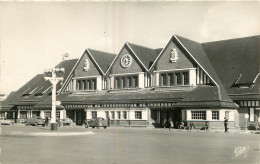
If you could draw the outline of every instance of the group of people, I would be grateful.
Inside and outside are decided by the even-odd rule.
[[[170,116],[168,120],[168,122],[166,118],[163,119],[162,125],[165,130],[167,126],[169,129],[174,128],[174,125],[172,120]]]
[[[172,119],[171,117],[168,118],[168,122],[166,118],[163,119],[162,124],[162,125],[165,130],[168,126],[169,129],[174,128],[174,124]],[[228,120],[225,116],[224,121],[225,132],[228,132]],[[194,129],[195,127],[193,123],[191,122],[189,127],[187,128],[191,129]],[[182,121],[178,128],[183,128],[185,129],[184,123]],[[206,129],[204,130],[207,130],[209,129],[209,124],[207,121],[204,128]]]

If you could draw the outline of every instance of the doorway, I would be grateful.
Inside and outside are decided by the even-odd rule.
[[[85,109],[81,110],[76,110],[76,125],[81,125],[85,123],[86,117],[86,112],[83,110]]]
[[[162,126],[163,119],[164,121],[165,117],[168,123],[169,118],[171,118],[174,124],[174,127],[176,127],[180,124],[182,116],[181,108],[162,108],[160,114],[161,112],[160,117],[160,123]]]

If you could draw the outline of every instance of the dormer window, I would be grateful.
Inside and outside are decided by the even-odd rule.
[[[174,47],[171,51],[170,55],[170,59],[169,60],[171,63],[175,63],[178,59],[178,53],[176,49]]]
[[[88,71],[89,67],[89,60],[87,59],[85,59],[84,64],[84,71]]]

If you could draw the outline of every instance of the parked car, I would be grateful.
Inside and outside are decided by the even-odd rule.
[[[75,122],[73,122],[73,120],[69,118],[64,118],[66,119],[61,119],[60,121],[60,125],[63,126],[75,126]]]
[[[92,118],[92,119],[88,121],[86,120],[85,128],[91,127],[93,128],[98,127],[96,128],[103,127],[104,129],[107,128],[108,124],[108,123],[107,119],[105,119],[101,117],[96,117],[98,118]]]
[[[30,125],[34,125],[35,126],[40,125],[45,126],[45,120],[39,117],[33,117],[35,118],[30,118],[24,121],[24,122],[26,126]]]
[[[8,118],[1,117],[0,118],[0,124],[3,125],[12,125],[15,123],[11,120],[6,119]]]

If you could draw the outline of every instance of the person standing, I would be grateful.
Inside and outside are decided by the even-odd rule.
[[[167,120],[168,119],[164,118],[162,124],[164,129],[166,129],[167,124]]]
[[[173,127],[173,122],[171,117],[169,117],[168,121],[169,125],[169,129],[170,131],[171,127]]]
[[[45,126],[48,126],[49,122],[48,117],[46,117],[45,120]]]
[[[108,127],[110,127],[111,119],[110,121],[110,117],[109,115],[107,119],[108,123]]]
[[[227,128],[228,124],[228,120],[225,116],[224,121],[225,132],[228,132],[228,126]]]

